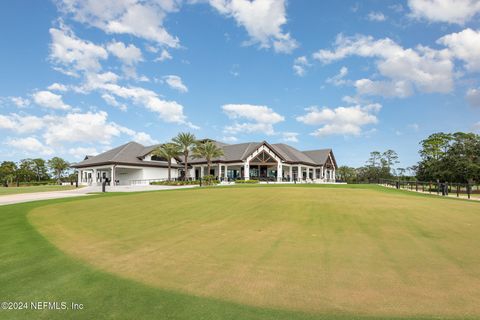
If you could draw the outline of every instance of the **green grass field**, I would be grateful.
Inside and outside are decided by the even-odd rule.
[[[75,186],[71,186],[51,185],[41,185],[43,186],[39,186],[17,187],[0,187],[0,196],[7,195],[15,194],[28,193],[42,192],[55,191],[59,191],[75,189]]]
[[[409,319],[480,319],[480,203],[429,196],[371,186],[243,186],[125,194],[109,194],[77,199],[64,199],[0,207],[0,301],[62,301],[83,303],[86,309],[79,311],[28,311],[0,310],[0,318],[75,319]]]

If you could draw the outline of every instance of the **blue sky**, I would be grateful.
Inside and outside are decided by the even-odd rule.
[[[200,138],[207,137],[231,143],[254,141],[285,142],[302,150],[333,148],[340,165],[360,166],[364,164],[370,151],[393,149],[399,153],[402,168],[418,161],[418,142],[433,132],[480,131],[480,2],[472,0],[348,1],[219,0],[201,1],[152,0],[94,1],[60,0],[52,2],[32,1],[0,2],[0,34],[4,45],[0,51],[0,110],[1,160],[18,160],[23,158],[61,156],[71,161],[78,161],[86,154],[95,154],[132,140],[146,145],[166,141],[180,131],[190,131]]]

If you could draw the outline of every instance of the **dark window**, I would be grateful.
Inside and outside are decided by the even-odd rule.
[[[152,161],[168,161],[164,158],[159,156],[153,155],[151,158]]]

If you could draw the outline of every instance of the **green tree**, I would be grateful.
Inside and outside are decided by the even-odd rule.
[[[452,141],[452,135],[441,132],[439,133],[435,133],[420,142],[421,148],[420,152],[420,156],[425,160],[436,160],[436,161],[440,160],[445,156],[448,151],[450,144]]]
[[[63,159],[58,157],[51,158],[53,159],[48,160],[48,165],[50,169],[54,172],[58,183],[60,184],[62,175],[69,167],[69,163],[67,162]]]
[[[421,141],[421,148],[420,152],[421,160],[416,167],[417,177],[420,180],[430,181],[434,180],[465,183],[466,182],[473,183],[473,181],[480,181],[480,134],[457,132],[452,134],[440,132],[433,134]]]
[[[357,172],[355,168],[346,166],[341,166],[337,169],[336,174],[337,174],[339,179],[342,181],[349,183],[351,183],[356,182],[357,176]]]
[[[395,169],[394,166],[399,163],[398,158],[398,154],[393,150],[390,149],[382,153],[382,158],[384,162],[384,166],[385,165],[389,168],[391,173],[394,175],[396,175]]]
[[[207,162],[207,172],[210,173],[212,159],[217,158],[223,155],[224,154],[223,150],[215,145],[216,144],[211,141],[207,140],[206,141],[197,143],[193,149],[192,152],[192,156],[197,159],[202,158],[204,158]]]
[[[35,164],[34,160],[30,159],[21,159],[18,165],[17,176],[18,180],[25,182],[29,182],[35,180],[37,175],[35,169]]]
[[[8,184],[12,184],[15,179],[16,181],[17,165],[12,161],[3,161],[0,165],[0,180]]]
[[[376,167],[380,165],[382,156],[382,153],[378,151],[374,151],[370,153],[370,157],[367,161],[367,165],[372,167]]]
[[[444,164],[445,170],[447,167],[449,172],[448,176],[450,181],[465,182],[472,183],[480,180],[480,136],[472,133],[467,133],[457,132],[452,135],[452,142],[450,147],[444,158]]]
[[[185,180],[188,180],[189,176],[188,165],[188,160],[190,152],[193,148],[195,146],[196,140],[195,136],[194,135],[190,133],[186,133],[182,132],[172,139],[173,142],[179,146],[179,147],[182,151],[184,158],[184,162]]]
[[[167,143],[161,145],[152,152],[152,155],[160,157],[166,159],[166,160],[168,164],[168,181],[172,180],[171,179],[171,172],[172,158],[176,158],[180,155],[182,151],[178,145],[174,143]]]
[[[49,179],[47,165],[45,160],[40,158],[35,158],[37,159],[32,159],[32,169],[35,173],[36,175],[37,181],[45,180]]]

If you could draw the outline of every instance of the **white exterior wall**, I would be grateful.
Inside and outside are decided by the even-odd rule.
[[[141,179],[167,179],[168,177],[168,168],[147,167],[144,167],[142,171],[143,171],[143,175]],[[178,178],[178,169],[176,168],[172,168],[171,171],[171,179]]]
[[[143,178],[143,169],[141,168],[137,169],[123,168],[118,168],[117,166],[115,173],[115,179],[119,181],[119,185],[130,185],[132,180],[139,180]]]

